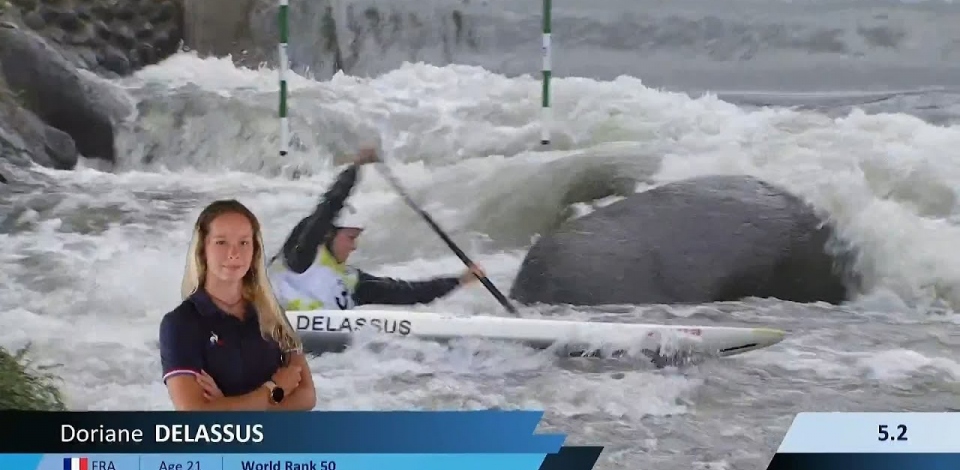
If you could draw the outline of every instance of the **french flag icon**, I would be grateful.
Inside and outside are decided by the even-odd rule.
[[[89,470],[88,463],[88,458],[84,457],[77,458],[77,457],[71,458],[63,458],[63,470]]]

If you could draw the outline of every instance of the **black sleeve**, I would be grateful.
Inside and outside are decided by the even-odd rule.
[[[354,294],[354,299],[357,305],[373,304],[392,305],[412,305],[430,302],[446,295],[458,287],[460,282],[459,277],[443,277],[420,281],[407,281],[384,277],[375,277],[360,270],[358,282]]]
[[[324,242],[328,234],[333,228],[334,221],[356,183],[359,167],[355,164],[342,171],[333,184],[323,196],[314,211],[298,223],[287,237],[282,249],[283,260],[288,268],[297,273],[304,273],[315,260],[320,247]]]

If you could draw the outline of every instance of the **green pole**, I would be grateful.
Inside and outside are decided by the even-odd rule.
[[[280,128],[279,153],[281,157],[286,156],[289,149],[289,124],[287,114],[287,95],[288,91],[287,86],[287,76],[288,62],[287,49],[289,37],[289,9],[288,0],[279,0],[279,26],[280,36],[278,57],[279,61],[279,108]]]
[[[541,122],[541,145],[547,145],[550,143],[550,132],[549,127],[551,123],[550,96],[551,60],[551,18],[552,0],[543,0],[543,21],[542,44],[543,63],[542,70],[542,87]]]

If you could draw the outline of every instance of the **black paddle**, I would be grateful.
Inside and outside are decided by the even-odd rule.
[[[458,257],[467,267],[474,264],[467,256],[447,235],[435,222],[428,214],[417,205],[401,186],[396,177],[394,176],[385,162],[379,161],[378,167],[383,175],[387,180],[413,210],[417,212]],[[500,303],[507,310],[516,316],[517,310],[509,301],[493,284],[486,276],[478,276],[479,280]]]

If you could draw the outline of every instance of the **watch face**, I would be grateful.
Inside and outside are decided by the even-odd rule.
[[[284,396],[284,391],[283,389],[279,387],[275,387],[272,391],[272,397],[274,401],[278,402],[282,400]]]

